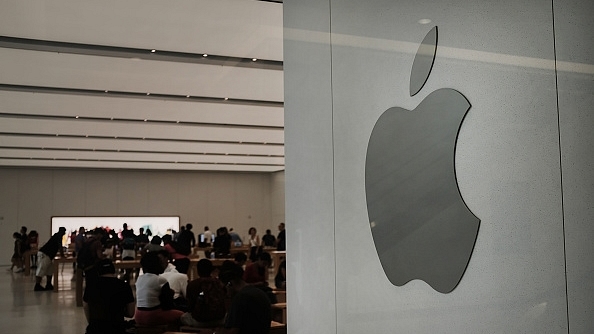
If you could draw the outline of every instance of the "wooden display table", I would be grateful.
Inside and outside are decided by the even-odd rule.
[[[68,256],[64,257],[58,257],[54,258],[53,263],[54,268],[53,277],[53,290],[54,292],[58,292],[59,280],[60,264],[70,263],[74,263],[76,260],[76,258],[71,256]]]

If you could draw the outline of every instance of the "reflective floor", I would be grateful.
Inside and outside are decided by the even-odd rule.
[[[76,307],[74,285],[71,281],[72,275],[72,269],[69,265],[63,269],[59,282],[59,293],[49,291],[33,292],[35,278],[34,274],[28,277],[21,273],[12,273],[8,271],[8,266],[0,267],[0,315],[1,333],[48,334],[85,334],[86,321],[82,307]],[[45,277],[41,284],[45,286]]]

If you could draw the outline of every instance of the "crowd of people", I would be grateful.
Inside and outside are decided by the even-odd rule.
[[[22,225],[20,232],[13,232],[14,244],[14,250],[11,259],[11,267],[6,270],[21,274],[24,270],[25,264],[25,255],[27,251],[31,251],[30,263],[32,268],[36,268],[37,264],[37,253],[36,255],[38,240],[38,235],[37,231],[33,230],[27,233],[27,227]]]
[[[198,278],[190,281],[187,274],[190,263],[191,249],[198,245],[190,223],[183,226],[181,232],[151,237],[140,228],[138,236],[124,224],[120,234],[101,228],[87,231],[82,227],[70,236],[76,257],[75,269],[84,272],[85,285],[83,297],[85,314],[88,322],[87,334],[106,333],[125,333],[131,322],[138,326],[150,326],[165,325],[172,331],[182,326],[217,328],[217,333],[234,333],[238,331],[249,333],[268,333],[271,321],[271,304],[276,303],[276,297],[268,282],[268,273],[272,263],[270,254],[263,250],[265,246],[283,250],[285,246],[284,222],[279,227],[279,235],[272,240],[270,230],[261,241],[255,228],[249,228],[249,256],[244,252],[231,253],[231,245],[237,246],[241,239],[225,227],[218,228],[215,235],[206,239],[203,234],[199,240],[208,240],[206,245],[214,256],[226,259],[220,267],[215,267],[208,258],[200,259],[197,263]],[[52,290],[53,259],[59,253],[63,256],[62,242],[67,230],[62,226],[37,252],[34,292]],[[24,226],[20,233],[14,233],[15,250],[11,270],[23,271],[23,254],[38,242],[32,242]],[[129,283],[132,272],[128,269],[123,275],[117,272],[113,261],[119,250],[121,260],[135,259],[139,252],[142,272],[136,279],[134,293]],[[286,289],[286,265],[283,260],[274,280],[275,289]],[[41,284],[46,276],[46,285]]]

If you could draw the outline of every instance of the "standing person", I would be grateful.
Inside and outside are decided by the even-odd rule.
[[[136,241],[137,249],[141,251],[148,243],[149,245],[149,237],[148,235],[144,233],[144,228],[140,227],[142,228],[139,228],[139,233],[137,237],[136,236]]]
[[[121,254],[121,260],[136,260],[136,236],[131,228],[129,231],[127,228],[127,224],[123,224],[124,229],[121,234],[122,235],[121,248],[122,249]],[[130,276],[134,270],[132,269],[125,269],[124,274],[122,278],[125,281],[129,282]]]
[[[11,258],[11,267],[7,270],[12,272],[14,267],[16,266],[17,268],[16,273],[18,273],[23,272],[22,263],[22,256],[23,258],[22,251],[22,241],[21,234],[17,232],[13,232],[14,244],[14,250],[13,254]]]
[[[85,234],[85,228],[81,226],[82,227],[79,227],[78,233],[74,238],[73,243],[74,241],[74,252],[73,256],[78,258],[78,255],[81,250],[86,239]],[[73,262],[73,271],[74,273],[72,278],[71,281],[75,281],[76,279],[76,267],[77,261]]]
[[[280,231],[277,237],[277,251],[285,251],[286,249],[286,241],[285,228],[285,224],[281,222],[278,227],[279,231]]]
[[[80,228],[79,226],[78,234],[75,236],[74,241],[74,249],[75,255],[79,253],[82,248],[83,245],[85,240],[86,240],[85,233],[85,228],[81,226]]]
[[[241,238],[238,233],[235,232],[233,228],[230,228],[229,230],[229,234],[231,238],[232,242],[234,246],[238,247],[242,246],[243,243]]]
[[[177,241],[179,248],[177,250],[185,255],[189,255],[192,253],[192,249],[195,247],[196,243],[195,235],[192,231],[193,225],[189,223],[185,225],[185,229],[181,231],[178,237]]]
[[[102,241],[103,231],[101,228],[97,228],[88,232],[86,237],[77,254],[76,260],[77,266],[77,270],[81,270],[84,274],[85,284],[86,282],[86,289],[92,287],[97,281],[99,277],[97,263],[104,258]]]
[[[204,228],[203,239],[204,247],[208,247],[211,246],[213,239],[213,235],[212,231],[209,230],[209,226],[205,226]]]
[[[26,241],[28,238],[27,230],[28,230],[26,226],[22,226],[20,232],[20,236],[23,241]]]
[[[248,232],[249,234],[248,239],[250,246],[250,254],[249,259],[253,262],[257,261],[258,256],[261,250],[260,245],[260,239],[258,235],[257,236],[257,231],[255,227],[251,227]]]
[[[31,268],[36,268],[37,266],[37,262],[38,242],[38,235],[37,231],[33,230],[31,230],[28,235],[28,239],[29,245],[31,248]]]
[[[121,233],[122,238],[121,245],[120,244],[122,251],[121,256],[122,260],[134,260],[136,256],[135,249],[136,251],[136,236],[132,230],[127,228],[127,224],[125,222],[123,225],[124,229]]]
[[[242,280],[243,270],[237,264],[232,264],[222,269],[220,276],[221,281],[226,285],[228,294],[232,299],[230,307],[225,321],[224,328],[217,329],[217,333],[225,334],[238,333],[269,333],[271,322],[271,304],[267,295],[261,290],[256,287],[247,284]]]
[[[31,250],[31,246],[30,245],[28,236],[27,231],[28,230],[26,226],[22,226],[20,231],[21,245],[21,267],[24,271],[25,258],[24,257],[27,252],[27,251]]]
[[[34,287],[34,291],[53,290],[53,285],[51,284],[53,272],[53,259],[59,251],[62,258],[64,255],[62,244],[62,239],[65,234],[67,228],[60,227],[58,232],[53,235],[46,243],[46,244],[39,249],[38,254],[38,266],[36,270],[36,282]],[[45,288],[41,286],[42,276],[46,276],[47,280]]]
[[[217,258],[226,258],[230,256],[231,238],[228,231],[226,227],[221,227],[217,229],[217,234],[214,240],[213,245],[213,253],[214,251]]]
[[[275,245],[276,240],[275,236],[271,234],[271,230],[267,228],[266,233],[262,238],[263,245],[267,247],[274,247]]]
[[[130,285],[118,279],[115,274],[115,268],[113,262],[108,259],[103,259],[96,264],[98,277],[96,283],[91,287],[87,286],[83,296],[83,305],[85,316],[88,322],[86,334],[104,334],[109,333],[118,334],[122,334],[126,333],[126,325],[124,317],[134,317],[135,301]]]

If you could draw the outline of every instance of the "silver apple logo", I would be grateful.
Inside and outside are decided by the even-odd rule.
[[[443,88],[432,92],[412,111],[397,107],[390,108],[381,115],[374,127],[368,144],[366,160],[365,181],[368,214],[374,242],[381,263],[385,273],[392,284],[401,286],[415,279],[423,280],[438,292],[449,293],[458,285],[470,260],[478,233],[480,221],[467,207],[460,193],[456,179],[455,164],[455,152],[458,133],[464,118],[471,106],[465,96],[453,89]],[[432,68],[437,48],[437,27],[434,27],[423,40],[416,54],[411,73],[410,94],[412,97],[421,90],[428,78]]]

